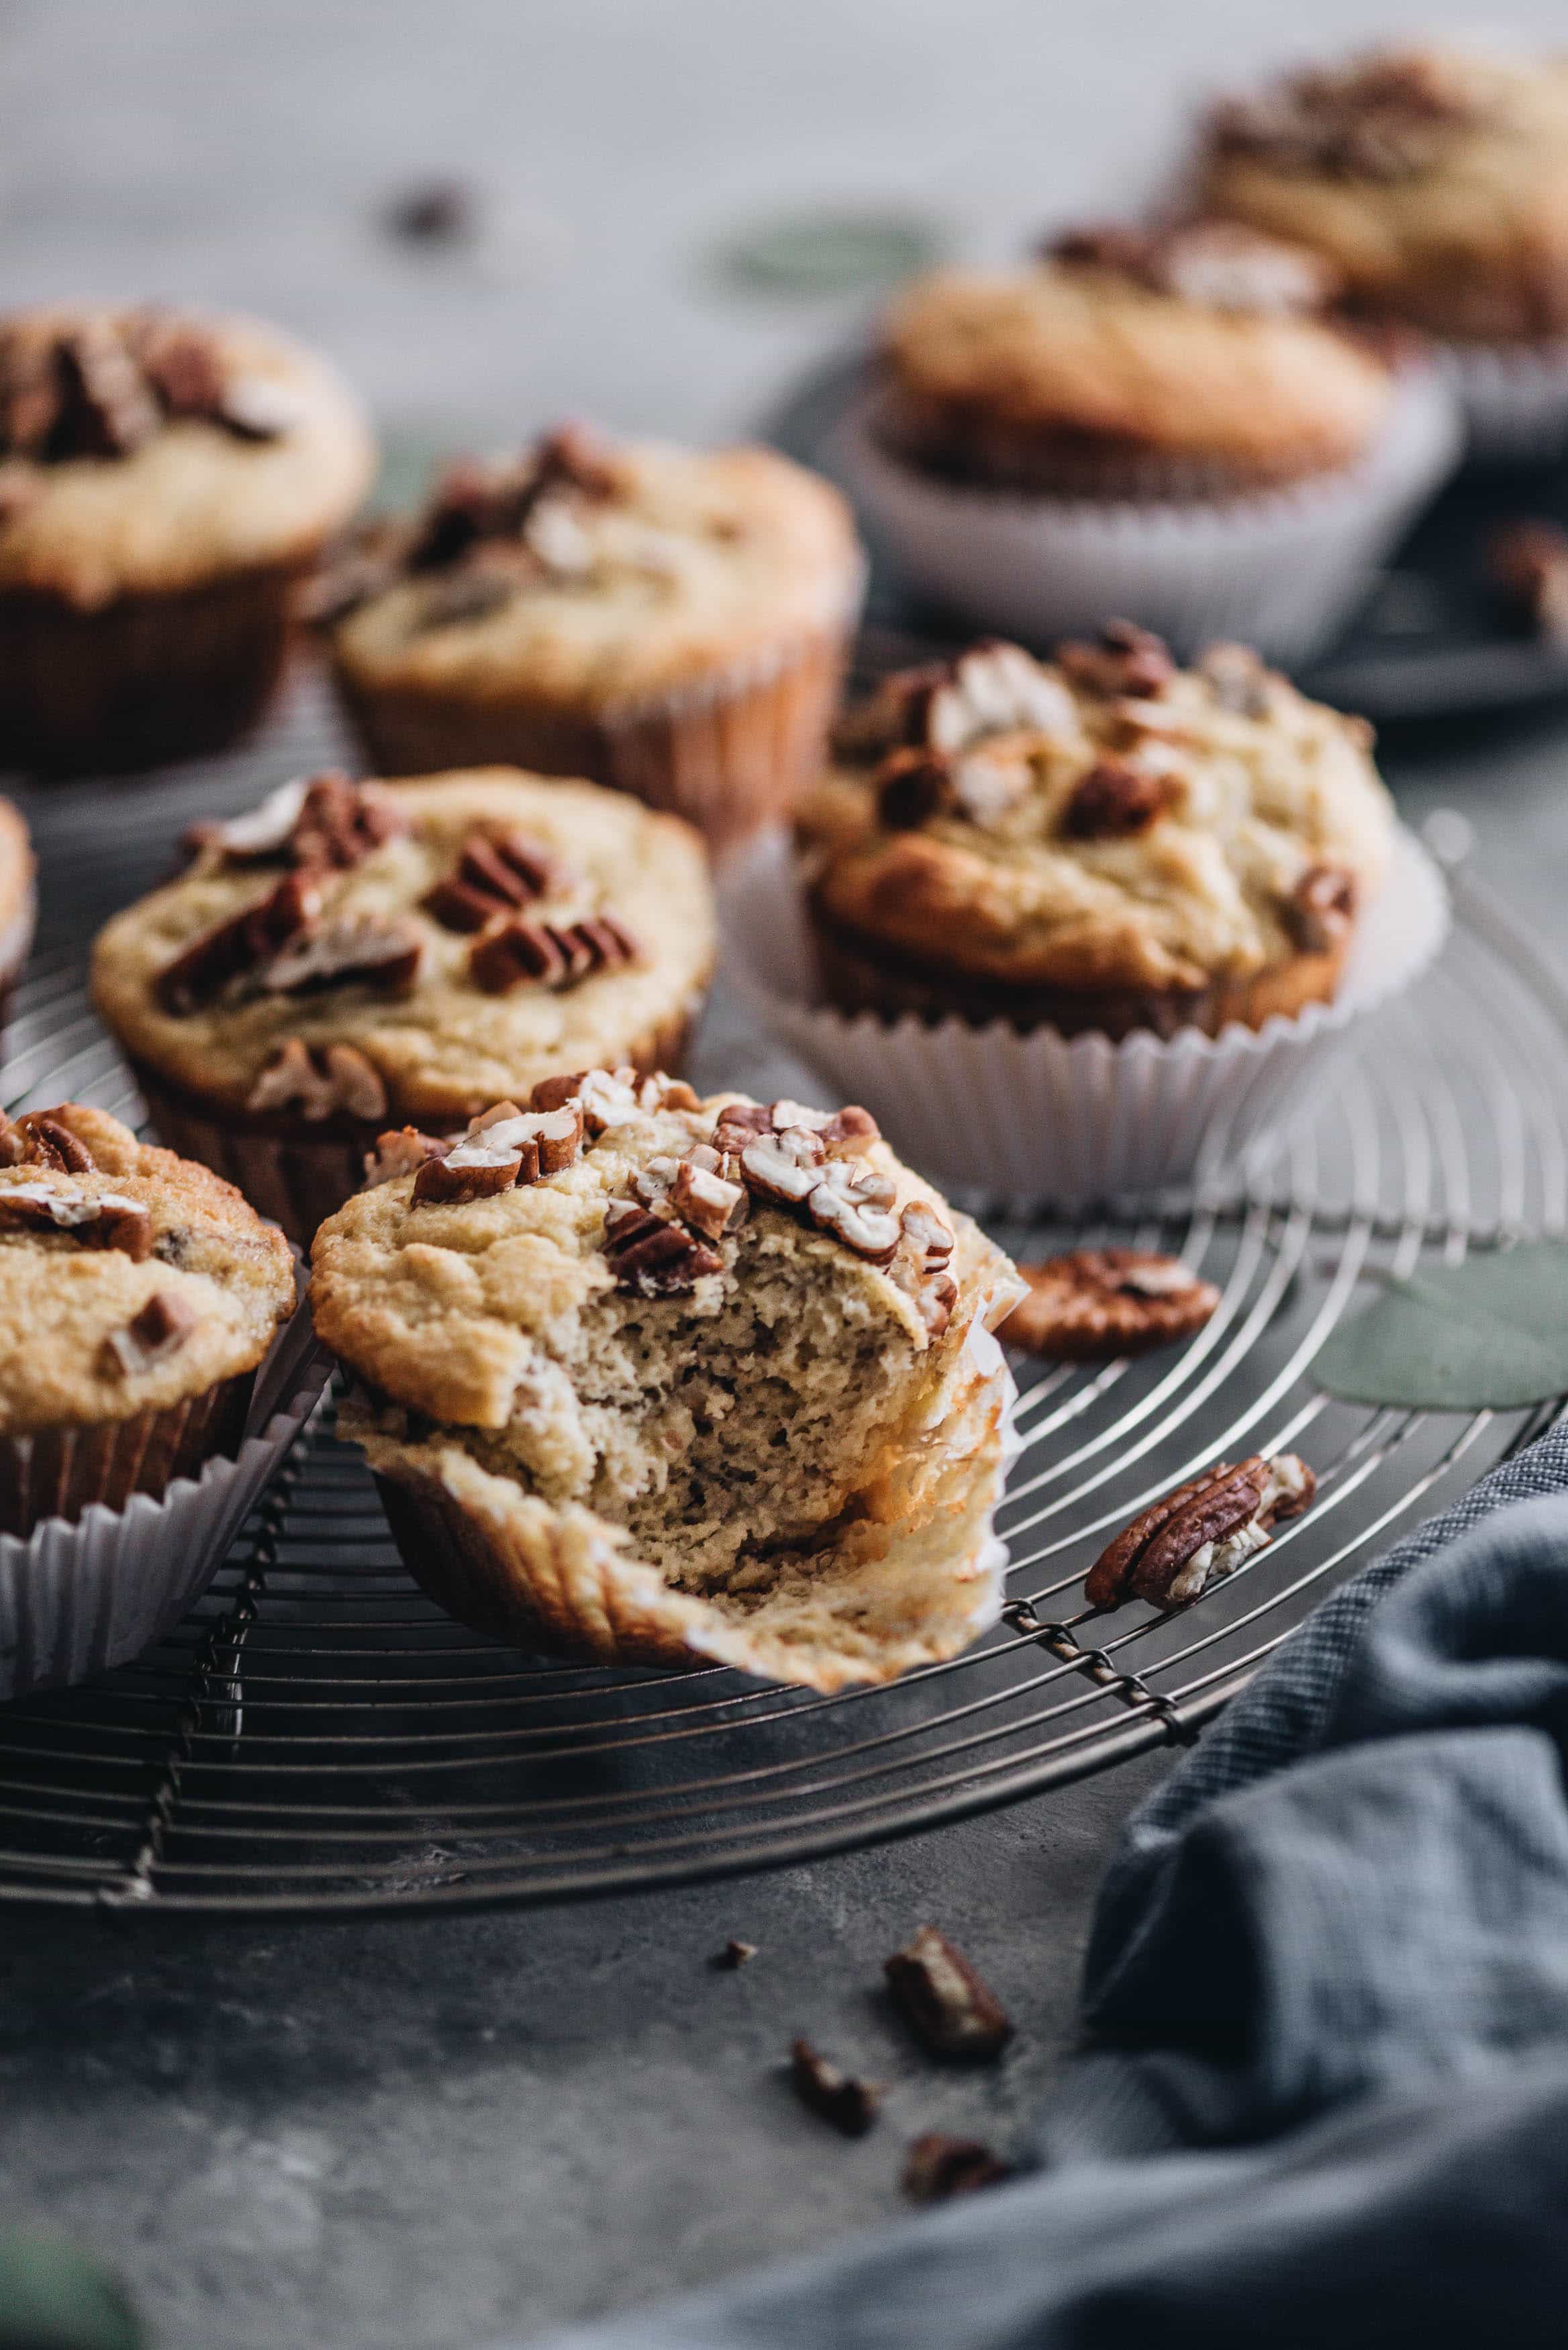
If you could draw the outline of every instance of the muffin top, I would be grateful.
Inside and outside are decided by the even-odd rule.
[[[1339,67],[1304,68],[1251,99],[1227,101],[1212,112],[1197,166],[1200,196],[1208,207],[1316,249],[1341,273],[1352,296],[1449,337],[1489,338],[1561,334],[1568,326],[1568,59],[1526,59],[1423,47],[1378,51]]]
[[[380,785],[329,775],[283,785],[248,817],[195,828],[188,870],[109,921],[94,945],[94,999],[120,1042],[169,1081],[234,1110],[342,1123],[400,1118],[452,1122],[550,1072],[619,1058],[695,1010],[714,955],[714,927],[706,858],[699,837],[681,821],[607,789],[496,768]]]
[[[1241,646],[1215,645],[1188,671],[1177,668],[1160,639],[1127,623],[1109,623],[1099,644],[1065,644],[1045,663],[1010,645],[983,641],[951,663],[893,675],[838,731],[839,763],[805,805],[797,823],[818,910],[867,941],[980,979],[1070,989],[1189,990],[1344,943],[1357,903],[1377,886],[1389,853],[1392,806],[1370,758],[1367,724],[1308,701]]]
[[[294,1261],[282,1233],[258,1217],[239,1192],[205,1168],[140,1142],[127,1128],[101,1109],[68,1105],[0,1122],[0,1431],[7,1435],[122,1420],[146,1409],[164,1409],[255,1367],[295,1303]]]
[[[30,918],[36,867],[28,829],[20,812],[10,799],[0,795],[0,978],[11,951],[5,933]]]
[[[876,429],[898,452],[953,478],[1018,489],[1071,487],[1077,473],[1137,460],[1162,462],[1236,483],[1280,482],[1345,465],[1366,451],[1390,407],[1393,378],[1380,360],[1311,313],[1334,291],[1333,277],[1299,251],[1220,224],[1155,235],[1125,229],[1070,231],[1033,266],[986,273],[950,269],[921,279],[894,302],[881,330],[886,375]]]
[[[832,486],[768,450],[743,447],[699,453],[649,443],[609,444],[575,426],[550,432],[519,460],[452,466],[412,525],[369,535],[323,595],[338,660],[357,677],[420,690],[501,699],[516,691],[581,712],[680,686],[724,668],[771,660],[805,636],[844,626],[857,607],[863,567],[847,507]]]
[[[197,317],[153,307],[117,308],[82,305],[14,312],[0,319],[0,587],[47,591],[91,610],[123,594],[191,589],[228,573],[307,556],[352,514],[374,473],[375,451],[360,405],[334,370],[278,331],[245,318]]]

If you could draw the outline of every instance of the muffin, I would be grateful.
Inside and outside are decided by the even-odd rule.
[[[327,585],[322,607],[337,684],[378,768],[394,774],[499,761],[607,784],[692,819],[719,848],[784,811],[819,761],[863,582],[863,563],[846,506],[834,489],[776,454],[753,447],[698,453],[654,444],[611,444],[570,426],[546,435],[519,461],[452,467],[411,525],[369,536]]]
[[[701,1005],[714,954],[713,914],[703,844],[685,823],[585,782],[554,782],[500,768],[380,785],[329,775],[281,786],[250,816],[195,828],[187,870],[109,922],[93,951],[94,1000],[129,1059],[161,1138],[223,1173],[301,1241],[355,1188],[378,1134],[403,1121],[441,1131],[552,1073],[606,1061],[646,1068],[674,1061]]]
[[[432,1596],[465,1623],[503,1640],[610,1663],[683,1664],[716,1659],[760,1676],[829,1690],[955,1654],[998,1615],[1002,1554],[990,1528],[1010,1450],[1011,1378],[990,1329],[1023,1294],[1007,1259],[891,1155],[867,1113],[695,1095],[665,1078],[596,1069],[499,1105],[454,1148],[355,1197],[320,1230],[313,1252],[312,1301],[319,1335],[367,1383],[341,1428],[366,1449],[408,1565]]]
[[[1448,397],[1419,369],[1399,369],[1327,313],[1338,280],[1310,254],[1229,224],[1201,223],[1156,233],[1116,226],[1066,232],[1033,265],[990,272],[947,270],[919,280],[895,301],[883,324],[874,376],[844,431],[846,475],[915,582],[964,619],[1041,643],[1120,608],[1192,651],[1210,636],[1250,631],[1271,654],[1298,658],[1324,638],[1454,456],[1458,436]]]
[[[160,309],[78,306],[15,312],[0,320],[0,765],[55,774],[136,768],[223,748],[260,714],[281,675],[299,582],[358,504],[373,473],[374,449],[359,405],[331,369],[275,330],[244,318],[197,317]]]
[[[94,1503],[119,1511],[135,1492],[161,1497],[174,1478],[195,1475],[209,1457],[237,1446],[255,1370],[295,1304],[293,1262],[286,1241],[211,1170],[145,1144],[105,1111],[67,1104],[0,1125],[0,1532],[26,1536],[46,1517],[75,1521]]]
[[[0,1037],[4,1035],[14,991],[32,943],[36,915],[35,861],[26,824],[13,801],[0,796]]]
[[[1200,201],[1211,210],[1308,246],[1341,276],[1349,296],[1368,316],[1412,323],[1440,340],[1481,452],[1519,457],[1552,454],[1568,425],[1568,58],[1498,56],[1433,47],[1379,50],[1342,66],[1299,69],[1256,96],[1216,107],[1207,125],[1193,172]]]

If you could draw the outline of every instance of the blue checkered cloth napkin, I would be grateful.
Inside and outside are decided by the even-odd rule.
[[[1015,2182],[674,2303],[558,2336],[557,2350],[1077,2350],[1386,2345],[1562,2345],[1568,2337],[1568,1432],[1564,1424],[1328,1598],[1130,1824],[1102,1892],[1086,1967],[1083,2008],[1092,2042],[1038,2126],[1038,2168]]]

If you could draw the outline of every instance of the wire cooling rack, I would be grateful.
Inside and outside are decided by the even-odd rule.
[[[1220,1285],[1223,1302],[1205,1330],[1178,1351],[1089,1370],[1021,1365],[1023,1447],[1002,1519],[1012,1559],[1004,1622],[966,1655],[883,1689],[825,1696],[759,1685],[721,1667],[674,1672],[587,1669],[506,1651],[458,1627],[424,1598],[400,1565],[368,1475],[324,1419],[259,1506],[204,1599],[154,1650],[90,1686],[0,1706],[0,1900],[202,1912],[355,1910],[553,1900],[692,1879],[817,1856],[960,1818],[1096,1772],[1150,1747],[1188,1742],[1326,1587],[1545,1425],[1556,1411],[1443,1416],[1345,1408],[1314,1388],[1311,1363],[1327,1333],[1380,1274],[1568,1227],[1568,992],[1530,938],[1459,873],[1453,939],[1433,972],[1347,1047],[1330,1087],[1237,1178],[1113,1236],[1176,1249]],[[158,878],[183,820],[249,804],[265,785],[334,754],[328,720],[306,693],[251,754],[171,783],[42,793],[27,803],[44,858],[46,928],[15,1016],[4,1091],[12,1109],[76,1097],[137,1118],[140,1105],[82,993],[82,944],[102,914]],[[1223,1453],[1299,1448],[1319,1472],[1320,1502],[1230,1581],[1180,1615],[1085,1610],[1081,1576],[1101,1545],[1144,1502]],[[762,1049],[722,1004],[701,1078],[750,1083]],[[997,1238],[1021,1255],[1112,1235],[1108,1226],[996,1226]]]

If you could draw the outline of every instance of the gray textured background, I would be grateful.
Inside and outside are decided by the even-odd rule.
[[[1156,1762],[934,1837],[731,1887],[532,1917],[157,1933],[6,1918],[0,1945],[0,2211],[60,2223],[119,2262],[170,2350],[464,2345],[607,2306],[826,2237],[894,2208],[902,2140],[930,2123],[1008,2136],[1063,2046],[1089,1898],[1116,1821],[1163,1766]],[[855,303],[743,300],[722,292],[710,255],[741,228],[799,208],[862,203],[933,214],[961,251],[1006,253],[1042,219],[1117,202],[1167,166],[1182,110],[1212,84],[1282,53],[1280,12],[1231,0],[1103,0],[1092,10],[1015,0],[795,0],[781,9],[745,0],[390,0],[236,6],[226,0],[0,0],[0,302],[80,290],[183,296],[252,307],[323,343],[363,385],[393,432],[512,437],[564,409],[692,436],[742,428],[795,371],[853,325]],[[1447,799],[1477,821],[1480,860],[1541,926],[1558,932],[1567,848],[1561,733],[1541,728],[1487,742],[1458,739],[1395,773],[1407,816]],[[880,1958],[928,1917],[965,1942],[1028,2026],[1023,2044],[997,2074],[940,2077],[913,2058],[877,1999]],[[897,2085],[887,2127],[850,2147],[798,2112],[776,2072],[796,2029]],[[475,251],[450,259],[400,250],[375,232],[377,203],[411,178],[454,172],[476,182],[492,224]],[[1324,47],[1397,25],[1475,24],[1474,9],[1318,0],[1310,34]],[[714,1975],[704,1960],[731,1931],[763,1945],[743,1974]],[[1521,30],[1562,34],[1560,5],[1514,10]]]

